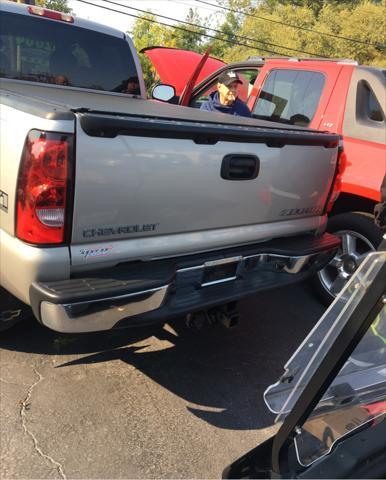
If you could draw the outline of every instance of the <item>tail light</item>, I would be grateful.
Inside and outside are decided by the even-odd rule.
[[[74,17],[71,15],[64,13],[48,9],[43,8],[38,6],[29,6],[28,8],[28,12],[33,15],[42,16],[48,18],[54,19],[55,20],[64,21],[70,23],[74,23]]]
[[[337,162],[336,173],[330,196],[329,197],[326,209],[327,214],[332,210],[334,203],[338,198],[342,188],[342,181],[343,175],[347,165],[347,159],[345,151],[344,153],[343,145],[340,145],[338,151],[338,157]]]
[[[23,151],[19,172],[17,188],[16,209],[16,234],[18,238],[32,244],[59,244],[64,242],[66,237],[66,220],[67,206],[69,198],[70,174],[72,155],[73,136],[69,134],[51,133],[32,130],[28,134]]]

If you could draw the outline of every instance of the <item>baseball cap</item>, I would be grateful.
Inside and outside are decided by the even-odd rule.
[[[220,75],[217,82],[228,86],[229,85],[234,82],[236,82],[240,84],[242,84],[242,82],[237,74],[237,73],[232,70],[231,70],[224,72]]]

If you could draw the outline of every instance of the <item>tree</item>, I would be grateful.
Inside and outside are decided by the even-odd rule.
[[[353,38],[359,42],[352,42],[342,39],[330,38],[323,41],[329,43],[331,56],[350,58],[356,60],[361,64],[386,66],[386,52],[385,45],[386,17],[384,14],[386,6],[386,0],[379,3],[366,0],[361,2],[352,9],[343,8],[337,8],[331,5],[325,6],[320,13],[319,20],[320,29],[328,33],[338,33],[339,36]]]
[[[226,54],[226,52],[232,48],[232,43],[228,42],[237,42],[236,35],[243,23],[245,18],[243,14],[244,11],[251,11],[254,5],[253,0],[218,0],[217,2],[220,7],[226,7],[222,11],[226,13],[221,16],[215,28],[221,32],[221,34],[216,34],[216,40],[208,39],[206,44],[210,44],[212,47],[211,55],[222,59]],[[215,15],[218,16],[218,13],[215,14],[208,17],[207,22],[209,25],[214,19]]]
[[[200,52],[205,50],[205,42],[203,39],[203,34],[205,34],[206,28],[206,20],[201,18],[196,9],[190,8],[185,19],[185,23],[178,23],[175,25],[183,30],[174,29],[172,35],[175,40],[176,49],[177,48],[188,50],[192,50]],[[197,25],[201,26],[186,25],[186,23]]]
[[[68,0],[35,0],[35,5],[40,6],[65,13],[72,13],[72,9],[68,6],[67,1]]]
[[[337,3],[333,1],[324,1],[321,9],[316,13],[314,8],[308,5],[306,1],[298,1],[299,5],[288,1],[266,1],[250,12],[255,16],[246,16],[238,32],[241,35],[255,39],[246,42],[250,47],[237,46],[228,50],[225,55],[225,61],[238,60],[253,55],[269,56],[268,49],[279,55],[294,56],[322,56],[332,58],[351,58],[363,64],[382,66],[386,66],[386,57],[384,33],[386,29],[386,18],[384,14],[386,6],[386,0],[376,2],[368,0],[348,1]]]
[[[175,28],[172,26],[169,27],[158,23],[156,16],[150,13],[145,14],[135,21],[132,31],[132,38],[138,53],[144,48],[155,46],[159,46],[184,49],[196,51],[203,51],[206,49],[202,35],[205,31],[205,20],[200,17],[195,9],[190,8],[185,21],[196,25],[204,25],[201,27],[191,26],[184,23],[177,23]],[[140,59],[146,84],[148,91],[157,80],[157,73],[148,58],[144,55],[140,54]]]
[[[311,9],[317,17],[320,12],[325,6],[330,5],[334,7],[341,5],[347,6],[348,8],[352,8],[356,6],[361,3],[361,0],[267,0],[264,2],[272,8],[276,8],[278,4],[279,5],[291,5],[297,7],[306,7]],[[375,0],[374,3],[379,3]]]
[[[158,24],[157,21],[156,16],[148,12],[135,21],[131,35],[137,51],[138,53],[144,48],[155,46],[176,47],[176,40],[172,30],[168,27]],[[143,54],[139,53],[142,68],[146,85],[148,89],[157,81],[157,74],[149,59]]]

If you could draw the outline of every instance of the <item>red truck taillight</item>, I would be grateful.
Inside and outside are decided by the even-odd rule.
[[[63,243],[66,238],[66,215],[68,207],[70,181],[71,177],[70,172],[72,164],[73,138],[71,134],[52,133],[33,130],[28,135],[24,147],[18,176],[16,206],[16,234],[18,238],[32,244],[56,244]]]
[[[334,203],[338,198],[342,188],[342,181],[343,175],[347,165],[347,157],[342,146],[340,146],[339,149],[337,163],[338,163],[335,177],[334,182],[330,196],[327,204],[326,211],[328,214],[332,210]]]

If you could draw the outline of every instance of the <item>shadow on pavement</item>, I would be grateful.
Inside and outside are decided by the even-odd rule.
[[[220,428],[237,430],[263,428],[273,423],[273,415],[268,415],[261,393],[283,373],[283,366],[324,310],[301,285],[250,297],[241,303],[241,325],[232,331],[219,326],[208,326],[199,331],[187,329],[183,319],[172,322],[168,328],[153,327],[86,335],[61,335],[34,324],[6,334],[0,342],[1,348],[52,355],[65,355],[82,354],[80,358],[64,361],[56,368],[69,368],[119,359],[131,365],[158,384],[189,403],[186,407],[191,413],[212,425]]]

